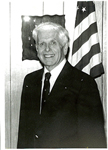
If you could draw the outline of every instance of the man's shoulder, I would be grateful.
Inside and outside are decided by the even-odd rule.
[[[39,74],[43,71],[43,68],[40,69],[32,72],[31,72],[26,75],[28,77],[29,76],[33,76]]]
[[[73,75],[77,78],[83,78],[81,77],[88,78],[92,78],[93,79],[90,75],[78,69],[73,66],[68,62],[67,64],[69,67],[69,72],[73,74],[75,74]]]
[[[39,79],[37,78],[41,77],[42,73],[43,73],[43,69],[40,69],[29,73],[25,76],[25,80],[32,80],[33,81],[35,79]]]
[[[75,80],[80,81],[84,81],[88,83],[89,82],[94,82],[94,78],[88,74],[80,70],[79,70],[73,66],[69,63],[68,64],[69,68],[68,69],[70,76],[72,76]]]

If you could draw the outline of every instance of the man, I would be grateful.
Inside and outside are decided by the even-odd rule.
[[[50,22],[46,22],[48,23],[43,23],[33,30],[33,37],[36,42],[36,48],[38,57],[41,62],[44,66],[43,68],[39,70],[29,74],[25,78],[23,88],[21,101],[20,120],[19,125],[18,148],[88,148],[102,148],[106,147],[104,130],[104,126],[103,111],[98,89],[96,84],[93,78],[71,66],[65,58],[68,49],[69,43],[69,38],[67,30],[61,26]],[[50,72],[49,76],[46,80],[45,73]]]

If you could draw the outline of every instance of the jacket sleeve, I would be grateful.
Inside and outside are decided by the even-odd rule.
[[[93,78],[89,78],[82,81],[82,85],[80,90],[80,94],[79,95],[77,108],[78,114],[78,131],[80,147],[91,148],[104,148],[106,147],[106,143],[104,129],[104,123],[103,110],[97,85]]]
[[[17,148],[25,148],[26,143],[27,143],[26,139],[26,135],[27,131],[26,133],[26,127],[27,121],[24,119],[28,117],[25,116],[27,116],[26,109],[26,104],[25,106],[26,103],[25,102],[27,99],[28,92],[27,94],[26,89],[26,77],[24,80],[22,92],[21,99],[20,115],[19,121],[19,125],[18,138]]]

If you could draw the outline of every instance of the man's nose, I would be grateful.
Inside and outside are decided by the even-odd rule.
[[[49,44],[46,44],[46,51],[49,51],[50,49]]]

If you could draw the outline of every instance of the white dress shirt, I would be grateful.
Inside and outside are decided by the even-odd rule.
[[[51,75],[49,82],[50,82],[50,93],[52,89],[56,81],[56,80],[58,77],[64,66],[66,62],[66,59],[62,59],[64,60],[57,66],[52,70],[50,71]],[[44,71],[42,79],[42,85],[41,90],[41,94],[40,107],[40,113],[41,115],[42,105],[42,95],[44,83],[45,75],[48,71],[49,72],[46,68],[47,67],[44,67]]]

